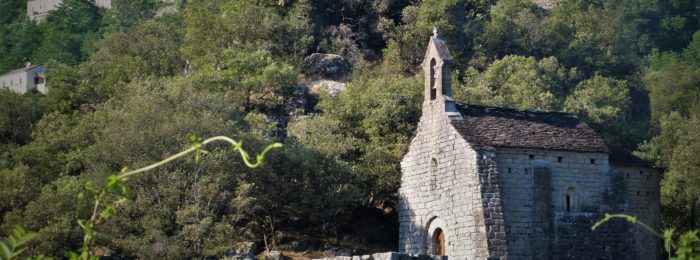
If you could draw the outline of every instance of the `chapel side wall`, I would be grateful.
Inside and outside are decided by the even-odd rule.
[[[503,148],[498,150],[496,157],[502,190],[503,214],[507,229],[508,247],[508,255],[510,259],[540,259],[590,257],[607,259],[614,258],[614,249],[619,246],[624,253],[624,240],[618,244],[612,243],[618,235],[608,236],[607,233],[625,233],[627,227],[624,223],[612,225],[610,231],[591,232],[589,227],[615,206],[616,201],[611,201],[614,175],[610,171],[607,153],[585,153],[531,149]],[[569,194],[569,212],[566,207],[566,198]]]
[[[656,230],[661,230],[660,209],[660,171],[656,169],[647,167],[618,165],[612,165],[613,168],[621,171],[627,188],[625,193],[626,203],[626,213],[633,216],[637,216],[638,219],[648,224]],[[662,246],[660,240],[649,234],[640,228],[633,229],[637,249],[638,249],[641,255],[658,257]]]
[[[417,133],[412,141],[408,151],[401,163],[402,172],[401,185],[399,192],[399,214],[400,230],[399,251],[405,253],[430,254],[433,246],[427,230],[430,225],[446,225],[441,228],[445,233],[445,253],[452,259],[485,259],[488,255],[488,250],[478,166],[477,154],[452,127],[446,116],[432,121],[423,116],[418,126]],[[436,174],[432,175],[430,163],[434,157],[438,162]]]

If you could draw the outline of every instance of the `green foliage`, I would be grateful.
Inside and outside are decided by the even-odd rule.
[[[0,89],[0,143],[14,143],[23,144],[29,141],[32,130],[31,126],[34,120],[33,113],[33,107],[29,99],[7,89]]]
[[[308,3],[304,1],[295,1],[296,3],[290,6],[274,5],[271,1],[249,0],[242,1],[200,1],[188,3],[184,11],[185,39],[189,44],[183,49],[186,59],[191,60],[194,70],[207,66],[215,68],[226,61],[227,51],[231,49],[262,50],[268,51],[277,57],[301,60],[291,55],[302,55],[306,53],[313,39],[308,18]],[[289,39],[295,39],[290,44]]]
[[[203,87],[229,93],[236,99],[236,104],[240,105],[243,111],[268,111],[278,109],[283,102],[289,98],[296,85],[296,72],[295,68],[274,58],[269,51],[257,51],[251,52],[235,49],[227,49],[222,54],[221,60],[216,67],[210,66],[205,67],[195,74],[195,81]]]
[[[132,26],[142,21],[150,19],[155,15],[156,7],[156,3],[152,0],[114,0],[110,2],[112,7],[105,14],[106,18],[112,27],[124,29]]]
[[[33,55],[32,60],[36,63],[43,63],[53,60],[68,64],[75,64],[84,59],[85,55],[80,51],[90,50],[89,45],[94,41],[94,37],[89,33],[97,31],[101,18],[99,10],[94,4],[87,0],[66,0],[56,9],[50,12],[46,19],[39,26],[42,33],[41,43]]]
[[[543,110],[551,110],[559,108],[562,102],[554,95],[558,87],[555,81],[541,69],[539,64],[533,57],[507,56],[502,59],[496,61],[489,66],[487,70],[480,74],[474,70],[466,70],[464,79],[465,85],[457,90],[455,96],[457,100],[473,103],[506,106],[523,109],[533,108]]]
[[[509,54],[512,55],[537,55],[542,53],[544,48],[545,40],[541,29],[544,12],[531,1],[525,0],[509,0],[505,1],[500,1],[491,8],[490,15],[491,20],[486,23],[482,37],[486,48],[485,52],[487,58],[499,58]]]
[[[32,240],[36,235],[36,233],[25,231],[21,226],[15,226],[12,231],[4,240],[5,241],[0,241],[0,252],[3,255],[0,255],[0,259],[5,259],[9,260],[14,259],[18,259],[26,251],[25,244]],[[36,257],[36,259],[43,259],[40,257]]]
[[[558,57],[565,66],[577,68],[586,75],[592,75],[597,72],[605,76],[619,76],[632,74],[641,62],[641,58],[636,45],[636,31],[632,24],[619,14],[614,1],[605,2],[584,0],[562,2],[554,9],[551,16],[546,19],[544,26],[544,37],[548,39],[548,50],[546,54]]]
[[[697,173],[700,169],[698,154],[700,150],[700,138],[697,134],[700,130],[700,120],[697,115],[690,117],[685,117],[678,113],[672,113],[661,119],[660,124],[661,131],[649,141],[640,145],[638,155],[649,160],[666,169],[662,183],[662,204],[667,212],[672,214],[665,214],[663,219],[666,225],[680,226],[689,220],[689,214],[692,202],[700,197],[700,180]]]
[[[596,124],[609,124],[624,118],[628,112],[631,101],[629,94],[629,88],[626,81],[622,80],[617,80],[597,75],[589,79],[580,82],[572,94],[568,96],[564,106],[564,110],[578,115],[583,118],[587,119],[587,121]]]
[[[492,2],[487,0],[469,1],[445,0],[430,0],[420,2],[404,8],[402,12],[400,25],[394,27],[388,21],[384,21],[383,27],[389,29],[387,33],[389,49],[384,54],[388,56],[399,58],[391,61],[397,64],[391,66],[400,66],[408,72],[413,73],[417,72],[418,66],[422,61],[429,38],[434,28],[438,29],[439,36],[448,44],[451,54],[455,60],[459,70],[463,70],[473,53],[471,49],[481,23],[479,17],[487,14]]]
[[[295,125],[290,130],[302,143],[353,165],[354,172],[365,186],[362,204],[379,205],[388,204],[398,186],[400,169],[398,163],[405,150],[420,115],[420,102],[422,98],[421,80],[378,71],[361,74],[357,73],[347,90],[336,99],[325,99],[318,105],[324,112],[323,116],[315,117]],[[381,73],[382,77],[374,76]]]
[[[24,226],[38,235],[27,245],[29,253],[40,252],[59,257],[88,243],[91,255],[102,249],[133,258],[200,258],[220,256],[233,242],[263,240],[270,249],[297,233],[354,240],[375,245],[377,236],[358,233],[365,228],[352,217],[373,210],[393,220],[399,176],[399,163],[419,119],[423,88],[418,67],[433,29],[446,41],[456,62],[452,88],[458,101],[548,110],[565,110],[577,114],[606,138],[611,147],[631,150],[650,135],[649,126],[659,133],[640,147],[641,154],[668,170],[663,182],[663,221],[668,225],[686,225],[691,198],[697,194],[697,129],[700,38],[697,1],[597,1],[587,0],[563,1],[547,11],[528,1],[394,0],[307,0],[177,1],[180,13],[153,18],[159,4],[151,0],[115,1],[111,10],[99,10],[87,0],[70,0],[38,24],[26,21],[25,1],[3,0],[0,4],[0,73],[21,67],[28,61],[45,64],[49,93],[21,96],[0,90],[0,213],[3,217],[1,230],[9,231],[15,224]],[[286,129],[277,126],[286,117],[301,78],[296,69],[310,52],[337,53],[352,61],[354,73],[346,92],[335,98],[323,95],[314,115],[293,111]],[[254,170],[231,154],[228,145],[207,145],[193,137],[191,146],[181,144],[190,132],[205,136],[234,135],[256,150],[276,140],[286,130],[285,149]],[[123,180],[105,175],[127,164],[139,169],[180,150],[192,148],[194,160],[178,160],[154,169],[152,173],[129,177],[130,197],[122,195]],[[105,190],[96,214],[99,225],[83,222],[84,230],[74,223],[91,217],[95,197]],[[641,87],[650,93],[652,122],[647,117],[648,104]],[[90,242],[84,244],[82,232],[91,233]]]
[[[16,21],[6,23],[0,22],[0,74],[23,66],[25,62],[31,61],[32,54],[38,47],[41,41],[41,35],[39,29],[35,24],[31,23],[24,19],[21,19]],[[14,1],[5,1],[2,5],[8,4]],[[5,17],[4,13],[0,13],[0,17]]]

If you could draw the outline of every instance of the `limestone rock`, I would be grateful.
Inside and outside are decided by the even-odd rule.
[[[349,75],[352,69],[351,65],[348,60],[341,56],[340,55],[332,54],[315,53],[305,58],[302,67],[302,72],[308,76],[314,76],[322,78],[338,79],[343,77]]]
[[[321,93],[326,93],[330,96],[334,98],[338,96],[338,95],[346,90],[346,84],[340,82],[329,80],[319,80],[308,83],[307,87],[308,89],[308,93],[317,95]]]

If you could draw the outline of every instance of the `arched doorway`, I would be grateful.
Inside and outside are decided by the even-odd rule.
[[[439,228],[437,228],[433,233],[432,238],[433,246],[433,250],[432,254],[437,255],[441,255],[439,256],[445,255],[445,236],[443,231]]]

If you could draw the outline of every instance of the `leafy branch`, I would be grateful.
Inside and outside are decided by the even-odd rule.
[[[36,233],[25,231],[21,226],[15,226],[12,231],[4,240],[5,241],[0,241],[0,259],[17,259],[20,255],[26,251],[26,247],[23,246],[36,236]],[[27,259],[49,259],[42,256],[37,256]]]
[[[84,220],[79,220],[78,223],[84,232],[83,243],[80,254],[73,252],[67,253],[67,257],[71,259],[97,259],[97,257],[90,254],[89,249],[94,245],[96,233],[95,227],[110,218],[117,212],[116,208],[127,201],[130,191],[124,183],[131,176],[151,170],[164,165],[172,161],[191,153],[195,153],[195,160],[198,164],[202,160],[202,155],[208,154],[208,151],[203,149],[204,146],[210,143],[221,141],[229,143],[234,151],[239,153],[245,165],[250,168],[255,168],[261,165],[266,154],[273,149],[282,147],[282,143],[276,143],[269,145],[260,153],[255,156],[255,161],[253,162],[250,155],[242,147],[242,142],[225,136],[216,136],[205,140],[195,135],[190,135],[189,138],[192,145],[191,147],[178,153],[153,164],[137,169],[129,171],[128,168],[123,168],[119,174],[112,174],[108,176],[107,181],[102,189],[98,189],[90,183],[86,183],[86,190],[91,193],[95,201],[93,206],[91,218]],[[80,197],[86,196],[81,191]]]
[[[673,228],[663,230],[663,234],[656,231],[650,226],[636,217],[624,214],[608,214],[606,213],[604,218],[595,223],[591,228],[593,231],[601,225],[613,219],[617,218],[624,219],[631,223],[639,225],[647,232],[663,240],[664,242],[664,251],[669,255],[669,260],[692,259],[700,259],[700,239],[698,236],[698,231],[696,230],[686,232],[680,235],[678,242],[675,246],[674,241],[675,229]],[[673,248],[676,248],[675,252],[671,252]]]

